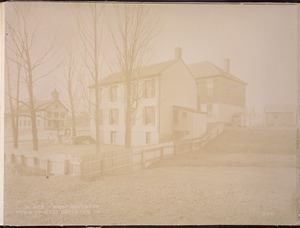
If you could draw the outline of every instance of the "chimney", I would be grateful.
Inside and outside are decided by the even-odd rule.
[[[56,89],[52,92],[52,99],[55,101],[59,100],[59,94]]]
[[[224,67],[223,65],[224,71],[226,71],[228,74],[230,71],[230,62],[229,58],[225,58],[224,61]]]
[[[182,49],[180,47],[176,47],[175,50],[175,59],[178,60],[182,58]]]

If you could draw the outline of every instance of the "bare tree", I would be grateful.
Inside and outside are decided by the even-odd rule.
[[[54,48],[55,41],[47,48],[42,52],[37,53],[36,48],[39,47],[41,48],[37,39],[37,30],[39,21],[36,15],[36,9],[23,4],[17,4],[12,6],[12,13],[15,18],[15,23],[13,24],[6,20],[7,28],[7,33],[8,37],[11,41],[11,46],[7,45],[8,50],[14,54],[18,58],[6,57],[19,66],[24,70],[25,77],[25,81],[29,97],[29,101],[28,105],[29,109],[32,127],[32,136],[33,150],[38,152],[38,137],[35,105],[34,98],[34,84],[38,82],[41,79],[47,76],[57,69],[59,65],[58,65],[45,73],[38,73],[38,68],[44,66],[54,54],[53,50]]]
[[[110,27],[111,34],[113,39],[114,46],[116,50],[117,62],[117,69],[123,74],[126,91],[125,100],[126,98],[125,113],[125,147],[131,147],[132,130],[139,102],[142,96],[141,90],[140,88],[141,84],[139,79],[141,75],[140,68],[144,65],[149,54],[152,42],[157,34],[156,29],[156,23],[151,16],[151,12],[150,7],[143,5],[124,4],[126,5],[116,5],[115,10],[117,17],[117,33]]]
[[[20,65],[17,65],[17,76],[15,96],[13,94],[13,89],[11,84],[12,82],[11,74],[9,66],[9,62],[7,58],[6,60],[6,66],[7,86],[7,90],[9,102],[10,111],[12,128],[13,140],[13,148],[18,149],[19,135],[19,127],[18,129],[19,123],[19,107],[20,99],[19,101],[20,87],[20,77],[21,69]]]
[[[72,53],[71,49],[69,46],[66,52],[66,57],[64,62],[65,68],[65,78],[64,76],[65,82],[65,87],[67,91],[68,95],[69,105],[71,113],[72,131],[72,135],[76,137],[76,112],[79,104],[78,95],[80,83],[80,80],[81,76],[79,71],[78,66],[76,63],[74,53]]]
[[[103,33],[102,32],[104,24],[104,10],[103,5],[99,5],[95,3],[91,3],[87,6],[89,7],[89,11],[88,15],[84,15],[80,14],[80,10],[78,8],[76,14],[77,24],[80,40],[83,47],[81,55],[82,56],[83,64],[95,87],[94,100],[94,118],[95,122],[96,144],[96,152],[100,152],[100,96],[99,92],[100,84],[100,70],[102,65],[101,61],[103,53],[101,52],[102,44]]]

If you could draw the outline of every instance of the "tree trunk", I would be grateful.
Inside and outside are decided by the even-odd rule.
[[[10,76],[9,67],[7,70],[8,89],[9,101],[9,102],[11,114],[11,123],[13,138],[13,147],[14,149],[18,149],[18,126],[15,125],[18,124],[16,112],[16,110],[13,104],[11,86],[11,80]],[[17,106],[18,104],[18,90],[17,92]],[[8,64],[7,63],[7,68],[8,66]],[[18,88],[18,85],[17,86]]]
[[[76,136],[77,135],[76,130],[76,116],[74,111],[72,111],[72,136]]]
[[[131,133],[132,127],[132,111],[131,98],[132,100],[131,93],[131,78],[130,75],[126,81],[127,96],[126,101],[126,115],[125,132],[125,147],[127,148],[131,147],[131,139],[132,131]]]
[[[29,70],[29,75],[28,90],[30,102],[30,111],[31,119],[32,133],[32,137],[33,149],[34,151],[38,151],[38,138],[36,122],[36,114],[34,101],[33,88],[32,74],[31,70]],[[32,68],[28,68],[30,69]]]
[[[94,22],[95,20],[94,27],[94,61],[95,85],[95,118],[96,142],[96,152],[99,153],[100,153],[100,129],[99,110],[100,105],[99,102],[100,102],[99,95],[99,81],[98,62],[98,42],[97,37],[98,39],[97,32],[97,7],[95,4]]]
[[[74,104],[74,100],[72,92],[72,84],[71,80],[72,81],[70,77],[72,76],[69,76],[68,81],[68,93],[70,105],[71,110],[72,126],[72,136],[76,136],[76,118]]]

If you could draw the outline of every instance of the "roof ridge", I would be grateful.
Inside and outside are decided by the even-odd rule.
[[[234,80],[241,83],[246,84],[248,84],[242,80],[238,77],[216,65],[208,61],[202,61],[200,62],[196,62],[192,64],[188,64],[189,69],[190,68],[193,67],[193,68],[200,64],[203,65],[198,67],[205,67],[204,64],[209,64],[208,68],[209,67],[213,67],[213,70],[209,70],[212,71],[206,75],[199,76],[200,72],[194,69],[190,69],[193,74],[195,78],[200,78],[211,77],[222,76],[229,79]],[[217,72],[212,72],[214,70]],[[198,72],[198,77],[197,75]]]
[[[159,74],[166,69],[171,66],[175,63],[179,61],[181,59],[171,59],[173,60],[169,60],[151,64],[149,65],[142,66],[138,68],[133,69],[133,78],[139,78],[135,75],[138,73],[139,74],[141,78],[146,77],[151,75],[155,75]],[[121,71],[114,73],[108,75],[100,81],[100,86],[103,85],[115,84],[116,83],[122,82],[123,78],[123,72]],[[94,85],[89,88],[92,88],[96,85]]]

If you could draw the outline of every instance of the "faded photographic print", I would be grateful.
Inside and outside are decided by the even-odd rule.
[[[249,225],[276,225],[299,224],[299,196],[298,153],[300,145],[300,114],[299,72],[298,68],[300,7],[296,4],[269,5],[199,4],[162,4],[42,2],[7,2],[2,6],[4,33],[3,89],[4,159],[4,196],[3,217],[5,225],[214,225],[220,224]]]

